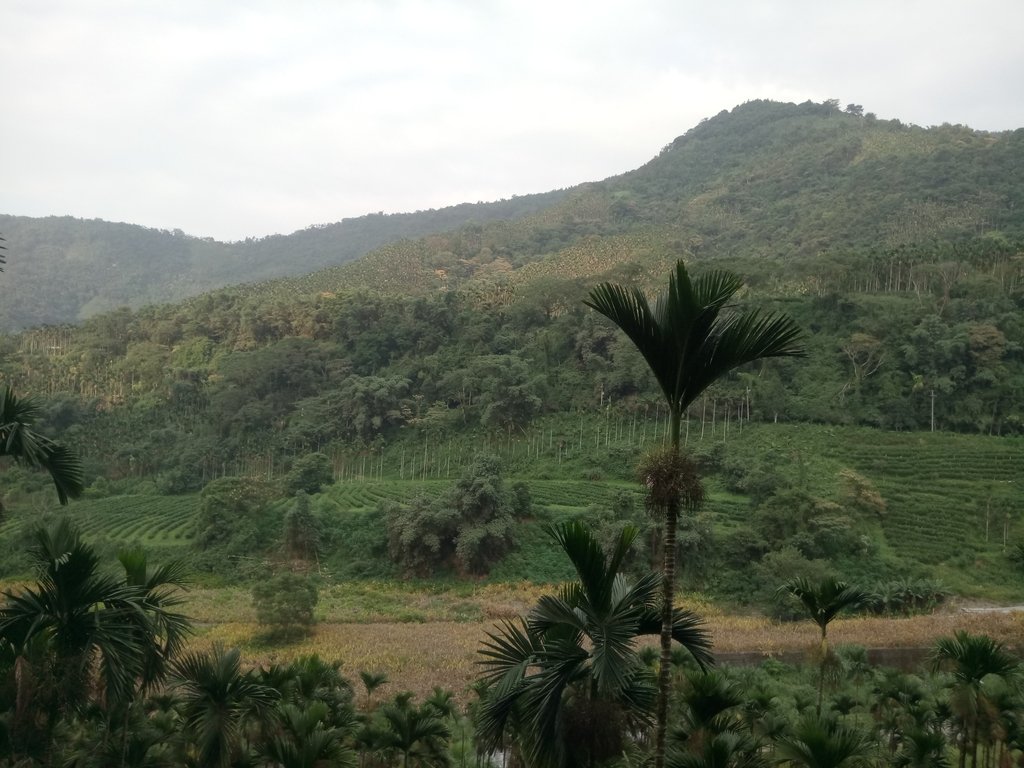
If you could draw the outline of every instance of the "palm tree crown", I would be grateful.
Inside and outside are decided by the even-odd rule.
[[[714,382],[736,367],[764,358],[803,355],[799,340],[802,333],[791,317],[757,311],[725,312],[728,304],[742,286],[742,279],[728,271],[714,270],[692,280],[681,259],[671,274],[667,291],[657,298],[653,308],[640,288],[604,283],[594,288],[584,303],[609,318],[626,333],[643,356],[657,379],[673,415],[680,414]]]
[[[38,583],[19,592],[5,592],[6,603],[0,610],[0,636],[20,652],[41,637],[50,645],[57,670],[63,680],[59,694],[71,704],[83,693],[98,652],[108,698],[130,696],[137,679],[148,685],[162,676],[167,658],[177,650],[190,628],[187,618],[169,609],[181,603],[174,591],[182,585],[182,566],[173,564],[147,575],[144,558],[139,566],[138,555],[123,555],[127,573],[124,579],[100,572],[100,559],[92,547],[82,542],[77,531],[65,519],[52,531],[39,529],[31,552],[39,572]]]
[[[793,596],[801,603],[810,619],[816,623],[821,631],[822,639],[826,639],[827,627],[840,612],[848,608],[854,608],[865,604],[870,598],[869,593],[831,577],[827,577],[817,584],[812,583],[805,577],[796,577],[779,589]]]

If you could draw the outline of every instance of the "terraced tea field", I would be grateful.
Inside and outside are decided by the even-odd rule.
[[[852,469],[869,480],[886,500],[886,512],[870,523],[890,556],[935,572],[945,582],[977,597],[998,584],[1013,592],[1017,581],[1004,551],[1024,541],[1024,439],[932,433],[888,433],[868,429],[764,424],[747,426],[741,436],[719,445],[724,461],[741,468],[763,462],[824,498],[836,498],[841,470]],[[636,507],[642,505],[642,488],[622,477],[589,479],[598,461],[553,466],[549,457],[537,456],[530,462],[519,462],[505,484],[526,482],[535,505],[548,511],[537,520],[524,522],[520,552],[496,570],[496,578],[560,577],[562,570],[539,523],[581,514],[595,506],[609,508],[621,492],[631,493]],[[382,501],[408,503],[418,496],[438,497],[455,481],[444,479],[405,480],[385,477],[371,480],[340,480],[314,499],[315,512],[336,525],[337,563],[361,561],[345,572],[349,578],[386,578],[386,535],[374,513]],[[68,509],[87,538],[154,547],[188,547],[194,534],[199,507],[198,495],[171,497],[137,495],[75,501]],[[747,497],[724,491],[720,480],[710,478],[706,509],[718,532],[737,530],[750,525],[751,513]],[[9,536],[34,515],[9,510],[10,517],[0,528],[0,538]],[[282,499],[274,505],[283,514],[290,502]],[[702,443],[698,450],[707,451],[714,443]],[[552,471],[561,471],[563,476],[551,479]]]
[[[140,544],[147,547],[185,547],[191,545],[199,507],[198,496],[173,496],[126,495],[99,499],[76,500],[68,509],[69,515],[86,540],[104,539],[122,544]],[[0,535],[10,536],[35,519],[24,515],[11,518],[0,530]]]
[[[887,539],[896,552],[926,563],[938,563],[976,551],[1003,549],[1004,535],[1008,544],[1019,541],[1024,532],[1024,442],[1018,439],[927,435],[905,435],[878,433],[868,442],[847,445],[842,453],[852,467],[873,481],[887,502],[887,512],[880,520]]]

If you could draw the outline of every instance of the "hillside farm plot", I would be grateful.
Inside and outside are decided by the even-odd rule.
[[[965,436],[875,433],[870,440],[846,446],[845,458],[856,470],[872,480],[888,504],[880,522],[886,537],[896,552],[913,556],[925,563],[941,563],[967,550],[1003,550],[1004,544],[1017,541],[1024,527],[1024,443],[1018,439]]]
[[[345,481],[339,482],[327,489],[324,494],[325,499],[343,509],[355,510],[374,509],[380,502],[387,501],[405,504],[420,496],[434,498],[451,484],[446,481],[414,481],[386,480],[378,481]]]
[[[67,510],[67,515],[87,541],[105,540],[127,544],[139,544],[145,547],[186,547],[192,544],[199,507],[198,496],[170,496],[124,495],[97,499],[87,499],[74,502]],[[11,536],[20,528],[32,524],[33,520],[23,516],[10,521],[2,530],[4,536]]]

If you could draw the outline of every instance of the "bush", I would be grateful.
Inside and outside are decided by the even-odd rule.
[[[276,639],[285,639],[302,636],[309,633],[314,623],[314,609],[318,601],[318,589],[314,580],[308,576],[290,572],[283,572],[256,584],[252,589],[253,602],[259,624],[268,629],[268,635]]]
[[[529,496],[524,487],[506,491],[503,484],[499,459],[492,456],[479,456],[450,491],[435,500],[421,498],[406,506],[386,502],[380,509],[388,530],[388,549],[391,559],[408,571],[423,575],[437,569],[451,567],[474,574],[484,574],[514,546],[513,530],[517,517],[530,509]]]

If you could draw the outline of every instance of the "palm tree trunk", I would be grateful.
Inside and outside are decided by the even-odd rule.
[[[663,581],[660,644],[660,659],[656,713],[655,768],[664,768],[666,749],[667,720],[671,681],[671,662],[676,546],[676,538],[680,505],[680,501],[677,496],[669,502],[665,509],[663,539],[664,540],[662,570]],[[679,454],[681,417],[681,410],[677,407],[670,409],[671,423],[671,445],[674,453]]]
[[[663,553],[663,579],[660,645],[660,658],[656,715],[655,768],[664,768],[668,707],[671,679],[672,621],[674,594],[676,537],[679,511],[679,505],[677,501],[668,505],[665,511],[665,529]]]
[[[827,628],[823,627],[821,631],[821,638],[819,648],[819,653],[821,657],[819,669],[818,694],[816,712],[816,716],[820,718],[821,714],[823,699],[824,680],[827,648]]]

